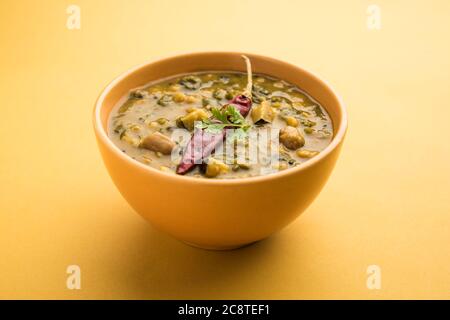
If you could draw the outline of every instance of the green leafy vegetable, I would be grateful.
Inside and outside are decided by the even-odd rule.
[[[119,114],[127,112],[132,106],[133,108],[134,103],[140,99],[133,98],[129,98],[123,105],[121,105],[118,111]]]
[[[124,129],[123,125],[121,124],[117,125],[114,129],[114,132],[118,134],[120,134]]]
[[[316,125],[316,122],[312,121],[308,119],[302,119],[301,122],[305,127],[312,127]]]
[[[315,112],[316,116],[320,117],[322,119],[326,119],[326,117],[324,113],[320,107],[320,106],[317,105],[315,106],[313,111]]]
[[[158,101],[157,103],[162,106],[166,106],[171,103],[173,99],[172,100],[172,96],[168,95],[163,95]]]
[[[215,90],[213,94],[213,97],[218,100],[220,100],[224,99],[227,94],[227,91],[223,89],[219,88],[220,89]]]
[[[253,84],[252,89],[253,94],[267,96],[270,94],[269,90],[268,90],[262,86],[257,84]]]
[[[199,77],[195,76],[184,76],[179,82],[179,84],[185,87],[186,89],[193,90],[199,89],[202,83],[201,79]]]
[[[246,123],[244,118],[236,107],[232,105],[228,105],[221,109],[214,107],[211,110],[213,117],[209,119],[206,119],[196,125],[197,128],[204,129],[209,132],[216,134],[222,132],[223,129],[228,128],[234,128],[235,130],[233,133],[233,138],[237,137],[241,138],[246,135],[247,130],[250,128],[250,124]]]

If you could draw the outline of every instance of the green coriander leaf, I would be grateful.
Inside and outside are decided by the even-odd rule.
[[[244,123],[245,120],[239,111],[236,107],[232,105],[228,105],[226,110],[227,118],[232,123],[236,124],[240,124]]]
[[[214,106],[211,110],[212,115],[217,121],[213,122],[209,119],[205,119],[197,127],[203,129],[208,132],[213,134],[217,134],[222,132],[226,128],[232,128],[236,129],[229,135],[234,139],[244,139],[247,135],[247,130],[252,126],[244,120],[245,119],[234,105],[228,105],[220,109]]]
[[[227,126],[227,124],[219,123],[214,123],[216,124],[211,124],[206,126],[205,131],[212,134],[218,134],[222,132],[225,126]]]
[[[224,123],[228,122],[227,116],[225,112],[224,112],[218,108],[217,107],[213,107],[211,110],[213,116],[218,120]]]

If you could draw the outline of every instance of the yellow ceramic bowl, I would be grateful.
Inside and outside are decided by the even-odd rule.
[[[116,102],[131,89],[161,78],[184,73],[211,70],[228,70],[245,71],[245,66],[239,53],[231,52],[203,52],[175,56],[151,62],[128,71],[114,80],[103,90],[96,103],[94,113],[94,127],[99,147],[105,164],[117,188],[133,208],[155,227],[179,239],[195,246],[212,249],[227,249],[239,247],[265,238],[287,225],[308,207],[323,187],[333,168],[339,153],[345,135],[347,124],[347,116],[342,102],[329,85],[308,71],[285,62],[254,54],[245,54],[251,59],[254,72],[274,76],[297,85],[308,93],[325,107],[332,119],[334,127],[334,138],[330,145],[317,156],[298,166],[275,174],[243,179],[200,179],[166,173],[144,165],[121,152],[110,140],[107,135],[107,124],[108,116]]]

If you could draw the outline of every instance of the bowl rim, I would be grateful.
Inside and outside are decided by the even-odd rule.
[[[247,52],[225,51],[194,51],[177,54],[168,55],[152,59],[148,61],[133,67],[122,73],[107,84],[98,97],[95,103],[93,113],[93,126],[98,139],[102,141],[108,148],[120,158],[134,166],[153,174],[160,175],[160,178],[165,178],[173,182],[184,183],[212,185],[237,185],[259,183],[264,181],[280,179],[286,176],[295,174],[308,168],[319,162],[334,150],[343,140],[347,131],[348,121],[346,108],[342,99],[329,83],[315,73],[288,62],[254,53]],[[108,136],[106,131],[103,127],[101,119],[101,110],[106,96],[118,83],[131,74],[136,72],[149,65],[165,60],[196,55],[206,55],[222,54],[229,54],[253,56],[267,60],[285,64],[291,68],[299,70],[304,73],[329,90],[336,99],[341,113],[341,122],[330,144],[316,156],[295,167],[266,175],[242,178],[226,179],[201,179],[189,176],[183,176],[171,173],[164,172],[144,164],[123,153],[112,141]]]

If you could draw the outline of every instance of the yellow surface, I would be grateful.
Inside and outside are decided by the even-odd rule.
[[[367,30],[366,23],[368,1],[243,1],[74,1],[81,9],[81,30],[67,30],[66,23],[68,1],[10,1],[0,2],[0,92],[1,96],[0,139],[0,298],[450,298],[450,199],[450,127],[447,122],[450,117],[450,46],[447,40],[450,27],[450,2],[442,1],[376,1],[382,12],[382,28],[378,31]],[[163,55],[193,50],[230,50],[255,52],[285,60],[318,72],[334,86],[347,102],[350,126],[341,157],[327,185],[315,202],[296,222],[270,239],[237,251],[213,252],[194,249],[155,231],[133,212],[114,187],[100,159],[91,124],[91,111],[97,94],[114,77],[132,66]],[[380,266],[382,273],[382,289],[369,291],[366,286],[366,268],[373,264]],[[73,264],[81,266],[82,290],[66,289],[66,267]]]

